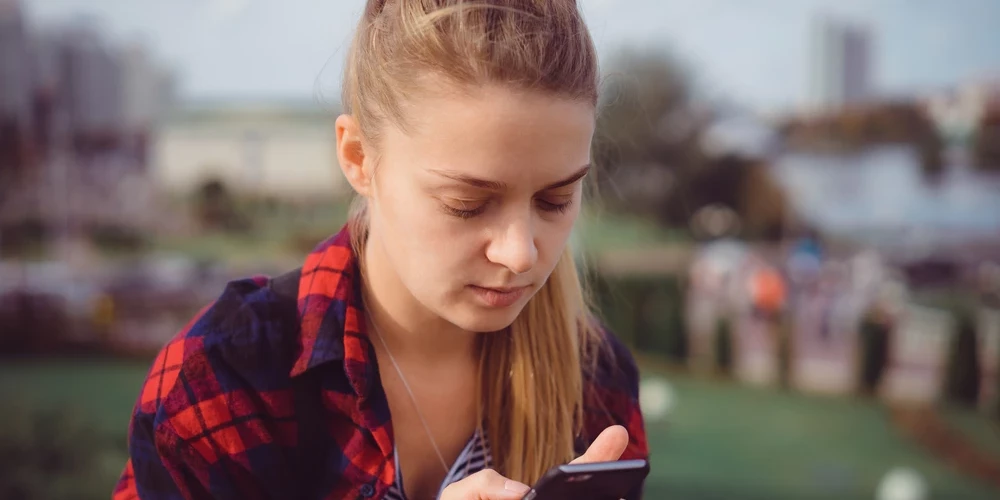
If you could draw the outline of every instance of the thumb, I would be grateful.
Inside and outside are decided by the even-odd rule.
[[[599,435],[584,454],[571,462],[575,464],[608,461],[615,461],[619,459],[625,450],[629,441],[628,432],[623,426],[615,425],[607,428]]]

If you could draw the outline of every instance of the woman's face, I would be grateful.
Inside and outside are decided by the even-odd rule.
[[[415,100],[407,105],[407,131],[387,124],[379,145],[379,158],[368,196],[370,220],[369,256],[388,268],[411,299],[430,312],[468,331],[496,331],[509,326],[536,291],[545,283],[565,249],[572,228],[579,215],[583,179],[590,167],[591,141],[595,125],[594,107],[585,101],[569,100],[533,91],[516,91],[500,86]]]

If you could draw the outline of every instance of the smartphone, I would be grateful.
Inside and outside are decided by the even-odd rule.
[[[582,500],[617,500],[625,498],[637,498],[640,486],[651,469],[647,460],[622,460],[617,461],[562,465],[554,467],[547,472],[523,498],[523,500],[559,500],[563,499]]]

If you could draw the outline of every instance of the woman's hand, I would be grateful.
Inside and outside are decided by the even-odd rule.
[[[446,487],[442,493],[440,500],[520,500],[531,488],[519,482],[508,479],[491,469],[486,469],[454,483]],[[628,445],[628,434],[625,428],[621,426],[610,426],[602,432],[583,455],[570,463],[586,463],[618,460]]]
[[[461,480],[451,484],[443,490],[440,500],[520,500],[531,488],[519,482],[507,479],[492,469],[484,469]]]
[[[628,433],[624,426],[616,425],[606,428],[595,440],[583,455],[572,461],[573,464],[612,461],[618,460],[627,448],[629,441]]]

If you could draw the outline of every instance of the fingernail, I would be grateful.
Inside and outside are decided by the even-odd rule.
[[[523,494],[529,491],[530,489],[528,486],[519,482],[511,480],[506,480],[504,487],[505,490]]]

